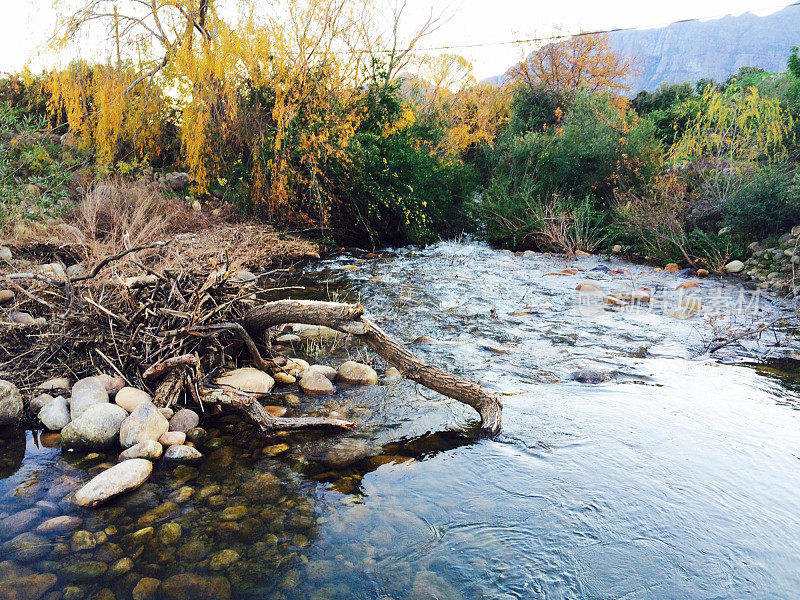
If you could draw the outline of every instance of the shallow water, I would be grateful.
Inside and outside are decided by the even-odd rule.
[[[53,598],[129,597],[143,576],[163,581],[153,597],[211,597],[231,589],[232,598],[466,598],[629,598],[633,599],[796,598],[800,587],[800,402],[795,342],[778,333],[727,347],[711,358],[704,351],[717,332],[768,321],[791,308],[786,301],[764,298],[752,306],[735,280],[708,279],[688,291],[702,299],[706,311],[687,320],[675,318],[676,286],[687,278],[627,263],[588,257],[573,261],[542,255],[517,256],[473,243],[440,243],[424,250],[403,249],[368,262],[350,254],[310,265],[296,283],[305,285],[304,297],[362,300],[371,316],[430,362],[472,378],[503,395],[505,428],[495,440],[476,439],[476,415],[468,408],[407,382],[365,389],[341,388],[334,397],[289,404],[290,414],[325,414],[333,409],[359,422],[352,435],[294,434],[265,439],[233,417],[205,421],[213,436],[199,465],[175,467],[159,463],[152,478],[139,490],[98,510],[79,510],[64,499],[114,456],[63,454],[35,432],[4,432],[0,446],[0,557],[8,577],[54,572]],[[574,287],[586,279],[618,293],[642,285],[652,289],[656,307],[614,309],[580,301]],[[78,531],[34,532],[48,517],[66,514],[82,518]],[[579,368],[597,371],[606,380],[596,386],[569,379]],[[545,276],[577,264],[583,271],[573,276]],[[361,351],[352,346],[327,359],[334,363]],[[174,575],[192,572],[194,589]]]

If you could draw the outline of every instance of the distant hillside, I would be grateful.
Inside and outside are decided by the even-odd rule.
[[[756,66],[772,72],[784,71],[791,46],[800,45],[800,6],[789,6],[775,13],[762,17],[749,13],[706,21],[682,21],[659,29],[614,31],[610,35],[611,46],[618,52],[635,57],[639,61],[641,73],[628,81],[632,94],[643,89],[653,92],[662,82],[677,83],[688,81],[694,82],[707,76],[722,81],[743,66]],[[496,82],[502,80],[501,76],[491,79]]]

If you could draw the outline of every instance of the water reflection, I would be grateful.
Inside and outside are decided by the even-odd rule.
[[[126,600],[133,596],[160,598],[312,599],[621,598],[795,598],[800,585],[800,414],[786,407],[797,405],[796,361],[785,359],[748,368],[703,357],[706,342],[719,325],[702,318],[680,320],[659,312],[604,310],[585,318],[576,305],[574,286],[584,277],[611,291],[631,282],[670,291],[686,278],[616,261],[585,257],[578,277],[544,277],[546,273],[576,264],[545,256],[516,256],[475,244],[443,243],[410,255],[403,251],[374,262],[351,255],[309,266],[317,271],[298,275],[294,297],[364,299],[373,317],[430,361],[475,379],[503,395],[504,432],[495,440],[477,440],[475,412],[405,382],[362,389],[341,387],[333,397],[307,399],[289,387],[269,401],[288,407],[288,416],[339,414],[359,423],[356,432],[340,435],[300,432],[266,438],[232,414],[204,422],[211,435],[201,448],[205,459],[194,466],[159,464],[150,480],[137,491],[96,510],[77,509],[68,498],[81,483],[117,459],[113,454],[62,453],[52,439],[14,431],[0,436],[0,562],[4,569],[0,599],[14,589],[55,591],[58,599]],[[739,291],[734,281],[706,280],[696,294],[734,299]],[[329,357],[310,347],[310,361],[339,362],[359,351],[345,346]],[[732,345],[720,353],[730,362],[758,354],[759,348]],[[602,374],[597,385],[569,379],[580,368]],[[784,310],[779,302],[764,310]],[[780,350],[791,357],[791,343]]]

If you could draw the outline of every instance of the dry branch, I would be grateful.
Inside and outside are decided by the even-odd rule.
[[[369,346],[389,363],[396,367],[404,376],[444,395],[469,405],[477,411],[481,418],[481,433],[494,436],[501,428],[502,404],[498,396],[489,392],[479,385],[425,363],[363,315],[364,309],[361,304],[351,304],[297,300],[283,300],[265,304],[252,310],[243,319],[244,327],[254,334],[260,334],[267,328],[281,324],[294,322],[328,326],[332,328],[362,337]]]

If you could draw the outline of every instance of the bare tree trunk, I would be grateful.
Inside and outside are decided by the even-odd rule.
[[[293,322],[326,326],[362,337],[369,346],[389,363],[396,367],[404,376],[442,394],[471,406],[478,412],[481,418],[481,433],[494,436],[501,428],[502,404],[498,396],[489,392],[479,385],[426,364],[375,324],[363,316],[364,310],[363,305],[297,300],[283,300],[265,304],[252,310],[243,318],[243,326],[254,334],[263,332],[268,327]]]

